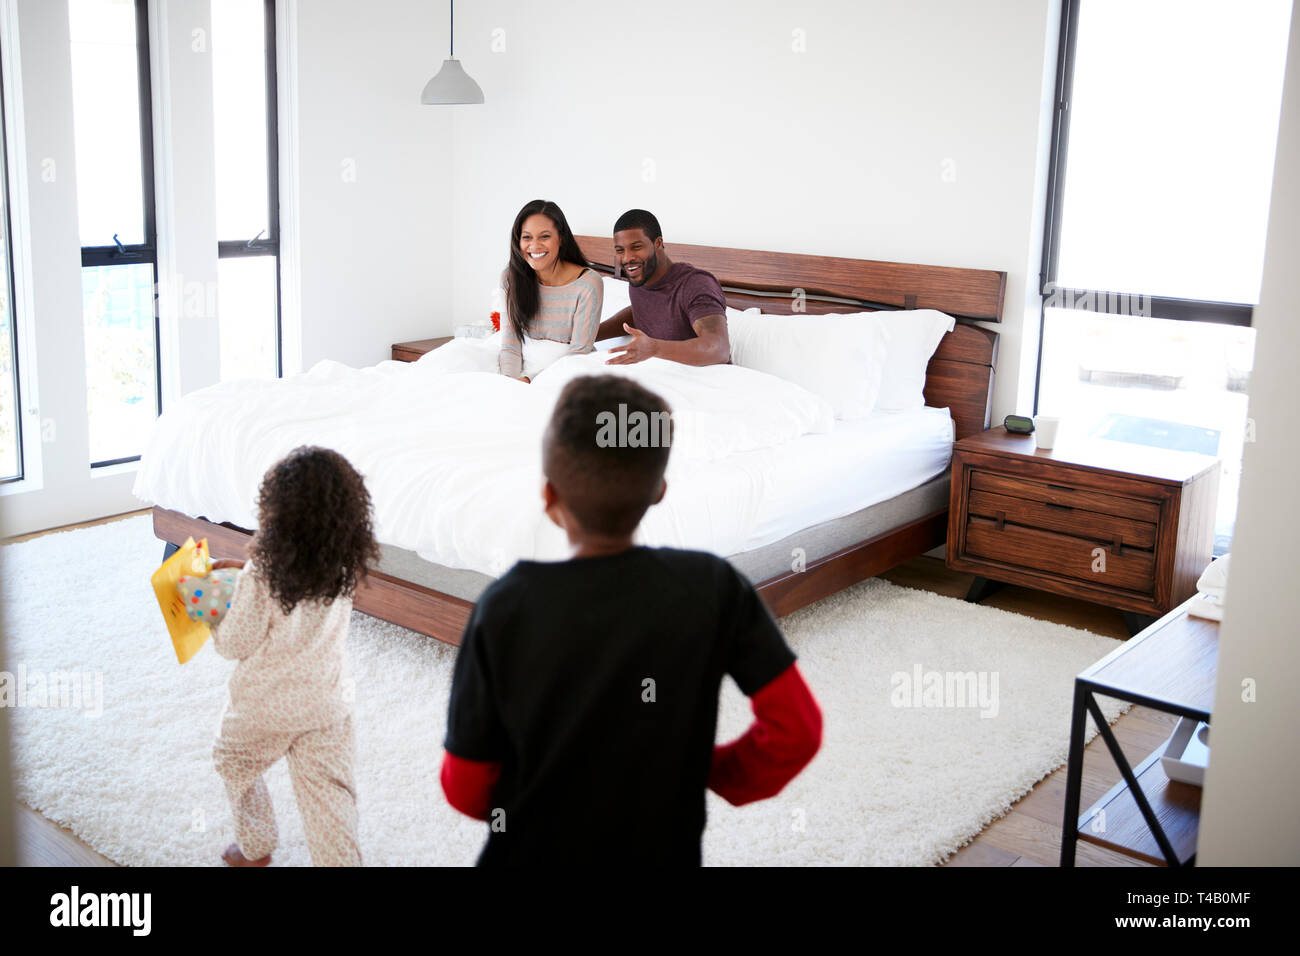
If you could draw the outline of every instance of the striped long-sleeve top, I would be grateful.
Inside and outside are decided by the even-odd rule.
[[[581,354],[593,351],[595,339],[600,324],[603,299],[603,285],[600,275],[588,268],[576,280],[561,286],[539,285],[539,309],[529,325],[527,333],[530,338],[570,343],[570,354]],[[501,323],[502,337],[498,361],[500,373],[516,378],[522,376],[523,358],[520,340],[508,320]]]

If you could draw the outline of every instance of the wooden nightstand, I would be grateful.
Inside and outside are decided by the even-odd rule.
[[[392,360],[397,361],[414,362],[426,353],[443,345],[452,340],[452,336],[440,337],[392,344]]]
[[[1038,450],[1035,435],[1011,435],[1001,426],[956,442],[954,446],[946,562],[951,568],[978,575],[968,600],[977,600],[989,591],[988,581],[1018,584],[1122,609],[1133,634],[1195,594],[1195,582],[1211,560],[1220,467],[1217,458],[1112,441],[1060,437],[1052,450]]]

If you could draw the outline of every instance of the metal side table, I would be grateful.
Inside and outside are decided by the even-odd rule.
[[[1158,747],[1134,768],[1129,765],[1096,700],[1096,695],[1116,698],[1183,717],[1209,722],[1215,689],[1219,623],[1188,616],[1189,599],[1080,674],[1075,682],[1060,865],[1073,867],[1078,839],[1157,865],[1194,866],[1202,788],[1168,779],[1159,760],[1165,746]],[[1086,716],[1090,714],[1123,779],[1080,816]]]

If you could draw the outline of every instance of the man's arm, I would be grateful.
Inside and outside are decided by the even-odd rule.
[[[625,326],[635,327],[632,309],[630,305],[600,323],[596,336],[596,341],[626,335]]]
[[[504,767],[500,755],[509,751],[508,737],[499,712],[489,673],[488,655],[482,628],[484,603],[482,599],[472,613],[464,632],[455,664],[449,701],[444,759],[440,777],[444,792],[452,806],[472,817],[486,820],[491,806],[492,793]]]
[[[750,697],[755,721],[743,736],[714,750],[707,786],[735,806],[775,795],[809,763],[821,745],[822,713],[798,670],[795,657],[772,616],[746,578],[720,558],[718,593],[731,592],[719,607],[721,619],[731,625],[726,669],[741,691]]]
[[[691,323],[697,338],[678,341],[654,339],[630,326],[625,331],[633,336],[633,341],[624,346],[610,350],[612,357],[605,364],[633,364],[654,356],[692,366],[703,366],[728,363],[730,359],[730,348],[725,315],[705,315]],[[617,315],[606,321],[613,322]]]
[[[822,717],[820,709],[795,665],[791,665],[751,697],[751,705],[756,719],[746,733],[731,743],[715,747],[708,782],[708,787],[735,806],[774,796],[808,764],[819,749],[822,736]]]
[[[488,820],[492,809],[492,796],[494,788],[502,773],[502,763],[494,761],[474,761],[461,758],[445,750],[440,776],[441,785],[449,804],[465,815],[481,820]]]

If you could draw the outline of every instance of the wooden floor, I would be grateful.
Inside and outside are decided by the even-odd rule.
[[[945,863],[949,866],[1054,866],[1058,865],[1065,794],[1065,770],[1064,766],[1041,781],[1002,818],[996,821]],[[1121,640],[1129,636],[1119,611],[1013,586],[1008,586],[985,599],[983,604],[1082,629]],[[24,865],[53,866],[113,866],[113,862],[95,852],[71,833],[27,807],[19,807],[15,827],[19,862]],[[1176,717],[1137,706],[1111,726],[1129,761],[1134,764],[1163,743],[1172,732]],[[927,590],[952,597],[964,598],[973,576],[949,570],[941,559],[918,557],[881,576],[895,584]],[[1088,745],[1085,757],[1081,807],[1086,809],[1121,778],[1099,736]],[[1078,866],[1129,866],[1146,864],[1081,841],[1075,857]],[[72,527],[88,526],[132,516],[124,515]],[[39,535],[28,535],[9,540],[22,541]]]

